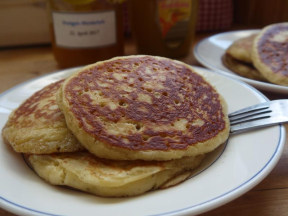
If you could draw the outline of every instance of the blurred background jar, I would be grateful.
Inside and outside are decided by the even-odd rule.
[[[198,0],[130,0],[130,4],[132,24],[132,34],[135,40],[139,54],[146,54],[170,57],[181,57],[185,56],[189,53],[195,32],[195,29],[197,13]]]
[[[125,0],[49,0],[49,7],[50,15],[49,19],[50,23],[51,40],[54,56],[60,67],[63,68],[89,64],[98,61],[108,59],[112,57],[123,55],[124,49],[123,16],[122,3]]]

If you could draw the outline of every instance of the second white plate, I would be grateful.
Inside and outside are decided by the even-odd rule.
[[[196,59],[202,64],[208,68],[212,69],[217,72],[223,74],[239,79],[261,90],[265,90],[265,91],[284,94],[288,94],[288,87],[254,80],[243,77],[236,74],[227,68],[222,64],[221,58],[227,48],[236,40],[252,34],[260,31],[258,30],[243,30],[239,31],[234,31],[217,34],[210,37],[204,39],[197,44],[194,49],[194,54]]]

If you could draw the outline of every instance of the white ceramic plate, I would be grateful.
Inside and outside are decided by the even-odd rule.
[[[285,131],[283,126],[279,125],[251,132],[231,136],[226,144],[208,164],[204,165],[204,169],[196,174],[190,179],[172,188],[147,193],[143,195],[131,198],[103,198],[72,190],[66,188],[49,185],[38,177],[25,163],[21,155],[14,153],[0,138],[0,171],[1,175],[0,194],[0,207],[19,215],[67,215],[71,216],[88,215],[124,215],[128,216],[143,215],[192,215],[202,213],[222,205],[238,197],[249,190],[265,178],[279,160],[285,143]],[[229,106],[229,112],[267,100],[264,96],[252,87],[246,84],[204,69],[194,67],[213,83],[226,100]],[[0,130],[5,123],[11,110],[15,108],[25,99],[37,90],[50,83],[67,76],[75,70],[70,69],[32,80],[17,86],[0,95]]]
[[[221,58],[227,48],[236,40],[260,31],[258,30],[243,30],[239,31],[235,31],[222,33],[211,36],[200,41],[194,48],[194,54],[196,59],[202,64],[208,68],[212,69],[214,71],[236,78],[241,80],[261,90],[265,90],[265,91],[277,93],[288,94],[288,87],[259,81],[246,78],[238,75],[233,72],[227,68],[222,64]]]

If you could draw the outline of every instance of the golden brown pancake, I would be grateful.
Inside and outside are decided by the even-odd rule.
[[[63,81],[63,80],[47,86],[34,94],[29,98],[15,110],[11,113],[7,122],[2,131],[2,135],[5,141],[11,145],[16,152],[41,154],[45,154],[59,152],[74,152],[83,149],[72,133],[67,128],[64,116],[61,112],[56,102],[56,93]]]
[[[252,52],[252,57],[254,66],[258,69],[266,79],[273,83],[280,85],[288,86],[288,57],[287,59],[288,53],[288,23],[279,23],[277,24],[269,25],[263,29],[255,39],[254,42]]]
[[[110,197],[122,197],[138,195],[151,190],[161,189],[175,185],[187,179],[193,173],[193,169],[199,165],[204,156],[200,155],[195,157],[185,157],[177,160],[163,161],[117,161],[98,158],[91,154],[86,152],[79,152],[75,153],[64,153],[45,155],[26,155],[27,160],[30,165],[41,178],[54,185],[64,185],[101,196]]]
[[[262,81],[267,81],[263,76],[252,64],[239,61],[239,60],[233,58],[233,57],[226,53],[222,57],[222,61],[225,66],[230,70],[241,76],[251,79]]]
[[[252,63],[252,59],[251,55],[253,43],[255,38],[257,35],[258,34],[253,34],[239,39],[235,41],[230,45],[226,51],[227,55],[228,54],[235,59],[236,59],[242,62],[248,63]]]
[[[167,160],[202,154],[213,150],[227,140],[229,133],[229,121],[227,115],[226,104],[214,87],[210,84],[190,66],[181,62],[161,57],[145,56],[130,56],[114,58],[85,67],[67,79],[63,84],[57,98],[58,104],[63,112],[68,126],[85,148],[98,157],[121,160],[134,160],[138,159],[149,160]]]

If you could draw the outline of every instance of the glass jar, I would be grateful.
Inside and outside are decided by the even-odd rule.
[[[171,57],[183,57],[189,53],[195,32],[196,19],[197,17],[198,0],[131,0],[130,5],[131,7],[133,33],[137,46],[139,54],[147,54]]]
[[[50,29],[54,56],[60,67],[63,68],[89,64],[94,62],[111,58],[111,57],[123,55],[124,49],[124,40],[122,12],[122,4],[123,0],[49,0],[50,18]]]

